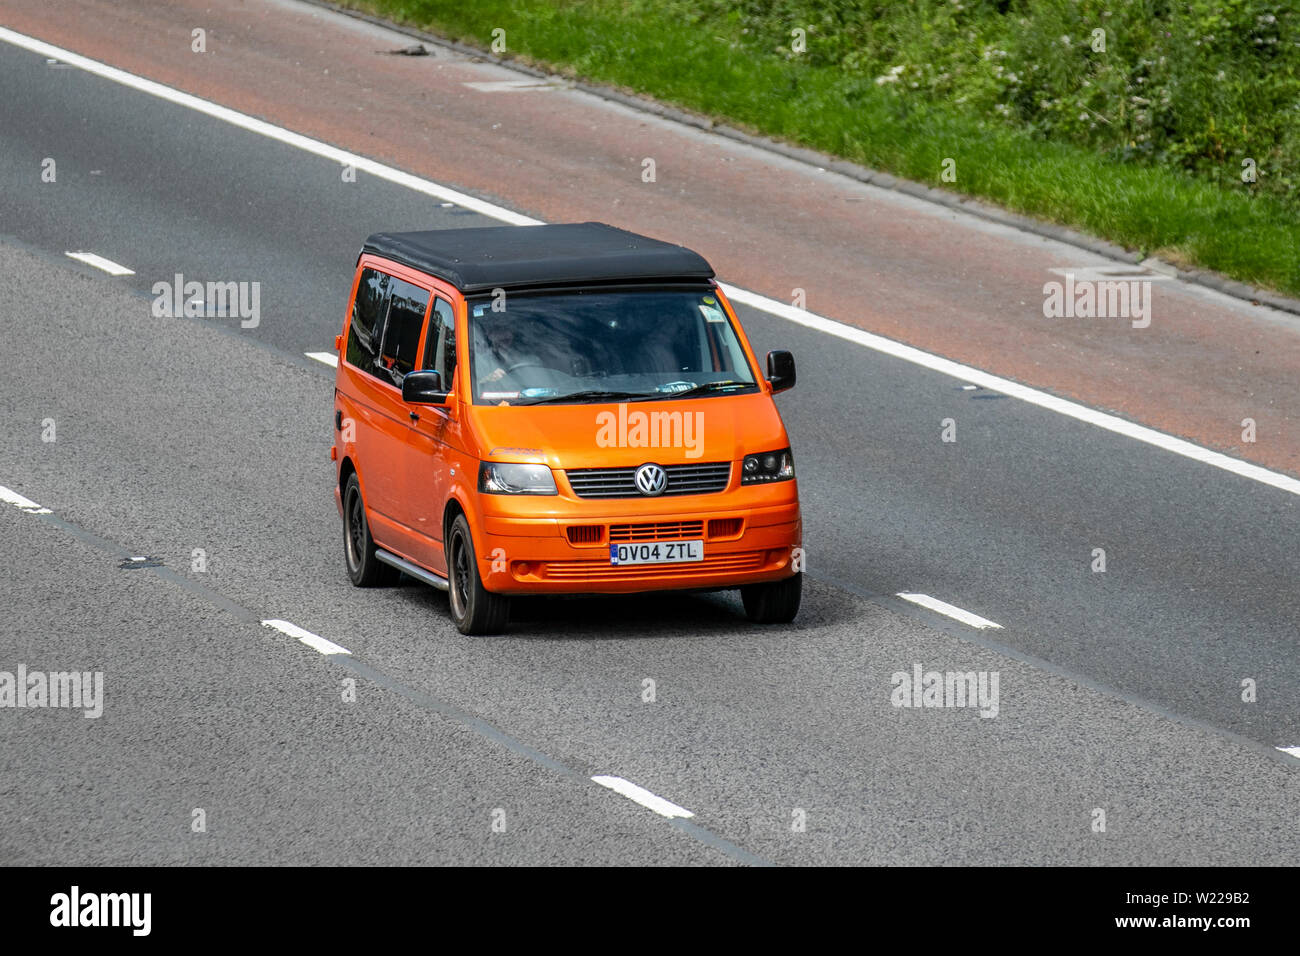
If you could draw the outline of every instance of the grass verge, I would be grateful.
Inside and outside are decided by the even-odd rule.
[[[647,95],[755,132],[816,149],[892,174],[997,203],[1007,209],[1084,231],[1146,254],[1157,254],[1182,266],[1210,269],[1235,279],[1300,296],[1300,213],[1287,197],[1217,184],[1180,169],[1121,161],[1075,143],[1050,140],[1030,128],[988,120],[952,104],[908,97],[866,75],[784,54],[748,38],[739,16],[686,17],[672,0],[444,0],[342,0],[344,5],[486,49],[502,29],[508,55],[578,78]],[[956,175],[955,183],[942,181],[946,159]]]

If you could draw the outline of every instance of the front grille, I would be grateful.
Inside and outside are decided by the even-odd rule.
[[[708,525],[710,539],[737,537],[741,532],[743,525],[743,519],[736,517],[734,518],[710,519]]]
[[[565,473],[576,495],[583,498],[636,498],[643,497],[637,489],[634,478],[636,467],[621,468],[573,469]],[[717,493],[725,490],[730,481],[731,462],[664,466],[668,485],[662,496]]]
[[[574,545],[594,545],[603,543],[604,527],[600,525],[567,526],[566,532],[570,543]]]
[[[607,560],[573,560],[541,562],[538,566],[539,576],[545,580],[585,583],[613,582],[632,580],[656,580],[666,582],[701,578],[713,574],[735,573],[760,570],[764,564],[766,553],[762,550],[707,556],[699,562],[646,565],[610,565]]]
[[[609,542],[634,542],[679,539],[698,539],[703,537],[703,522],[699,520],[687,521],[609,525]]]

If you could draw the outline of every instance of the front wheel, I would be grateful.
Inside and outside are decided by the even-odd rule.
[[[747,617],[753,622],[766,624],[791,622],[797,614],[801,603],[802,571],[779,581],[742,586],[741,595]]]
[[[509,617],[509,597],[488,592],[482,585],[469,526],[464,515],[457,515],[447,536],[448,593],[452,619],[461,633],[468,635],[496,633],[503,629]]]

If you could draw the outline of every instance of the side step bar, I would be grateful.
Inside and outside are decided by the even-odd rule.
[[[447,591],[449,587],[448,579],[426,570],[382,549],[377,548],[375,552],[376,559],[442,591]]]

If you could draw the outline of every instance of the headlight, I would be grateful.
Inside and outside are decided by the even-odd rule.
[[[795,475],[791,450],[787,448],[782,450],[745,456],[742,463],[742,485],[765,483],[792,479]]]
[[[480,492],[495,494],[513,494],[554,495],[558,493],[551,469],[545,465],[533,464],[482,462],[480,466],[478,488]]]

